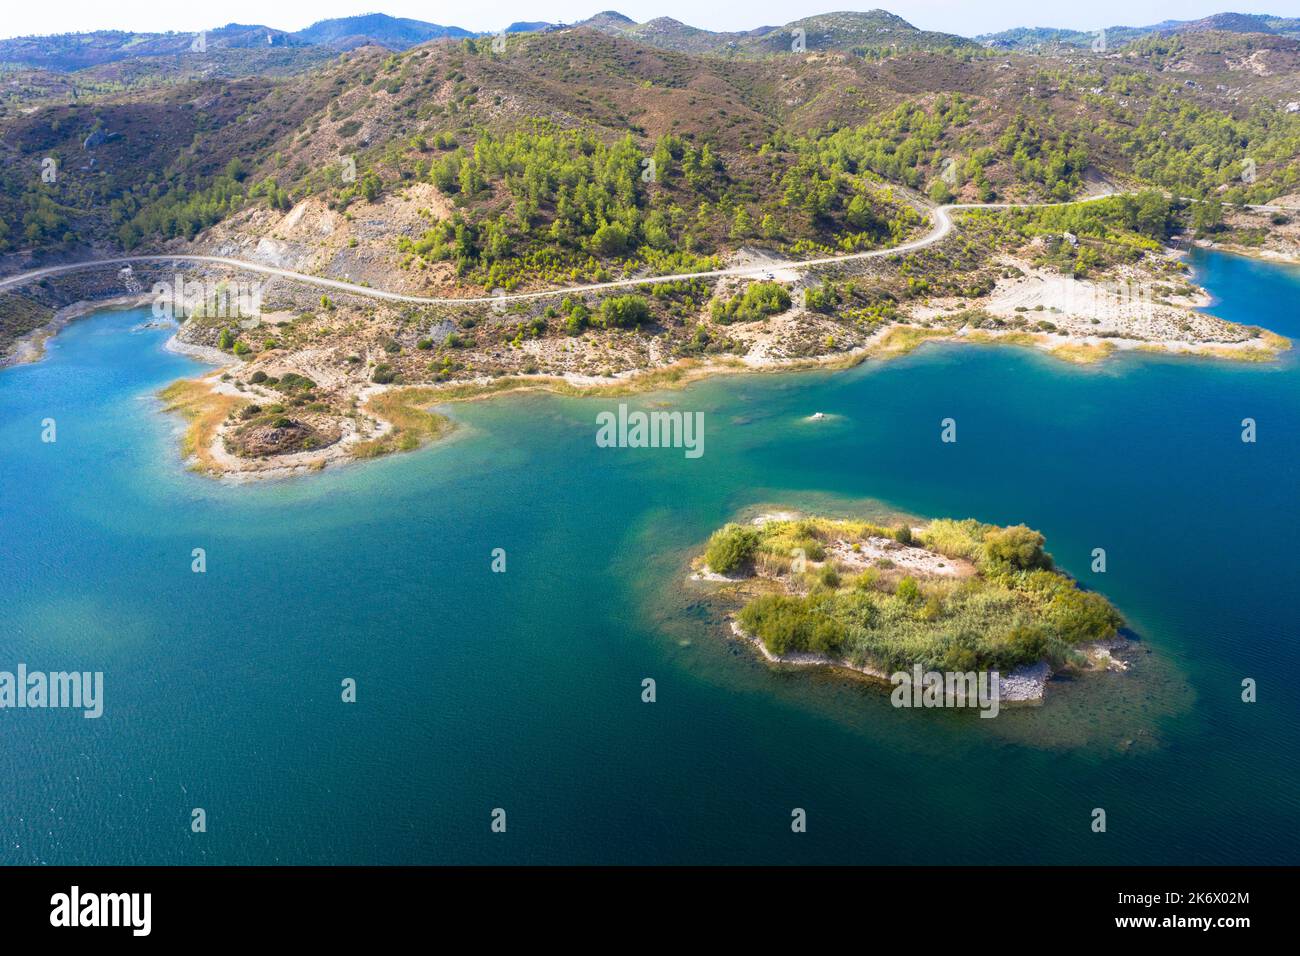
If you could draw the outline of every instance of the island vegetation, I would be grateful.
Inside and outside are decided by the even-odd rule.
[[[861,520],[781,515],[761,517],[756,524],[728,524],[712,535],[698,563],[704,576],[724,579],[724,593],[738,604],[733,620],[775,660],[812,654],[830,663],[841,661],[876,673],[890,673],[920,665],[930,671],[998,670],[1003,673],[1044,661],[1054,668],[1087,664],[1086,647],[1115,639],[1124,623],[1118,611],[1100,594],[1082,589],[1073,579],[1056,569],[1041,534],[1024,526],[1001,527],[972,520],[937,519],[917,530],[905,523],[889,528]]]

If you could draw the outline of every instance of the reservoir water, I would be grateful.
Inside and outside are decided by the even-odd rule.
[[[421,451],[286,481],[231,486],[185,472],[177,452],[180,421],[159,411],[157,389],[202,367],[162,349],[170,331],[144,327],[144,313],[108,312],[72,324],[50,343],[46,360],[0,373],[0,670],[103,671],[104,716],[93,720],[71,710],[0,710],[0,864],[717,862],[1294,864],[1300,862],[1300,728],[1296,486],[1300,473],[1300,364],[1294,351],[1267,365],[1129,354],[1083,369],[1019,348],[942,345],[842,372],[730,376],[623,402],[705,413],[705,453],[596,447],[596,416],[621,400],[524,394],[446,409],[460,426],[454,440]],[[1044,532],[1059,565],[1117,604],[1141,642],[1129,673],[1052,684],[1046,705],[985,720],[950,712],[894,710],[880,691],[823,673],[773,671],[725,636],[715,611],[685,579],[687,561],[715,526],[767,506],[1025,523]],[[1199,252],[1192,261],[1222,316],[1300,338],[1300,270]],[[958,442],[940,442],[940,420],[955,418]],[[807,810],[807,833],[791,833],[791,809]],[[1258,681],[1258,702],[1242,703],[1242,679]],[[1096,547],[1107,550],[1107,573],[1089,571]],[[205,549],[207,573],[191,572],[192,549]],[[1258,441],[1242,442],[1242,419],[1256,420]],[[506,810],[507,832],[491,832],[493,809]],[[1107,832],[1091,831],[1093,809],[1106,809]],[[657,702],[641,702],[645,677],[656,680]],[[207,832],[191,832],[193,809],[206,811]],[[343,679],[356,680],[356,703],[341,701]],[[58,441],[41,442],[42,421],[53,418]],[[505,549],[506,573],[491,571],[495,548]]]

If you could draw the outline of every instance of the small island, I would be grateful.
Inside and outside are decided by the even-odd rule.
[[[754,645],[772,664],[833,666],[899,685],[899,674],[997,672],[997,694],[1003,702],[1038,702],[1053,673],[1127,669],[1127,664],[1113,655],[1129,643],[1121,634],[1124,619],[1102,595],[1081,589],[1074,580],[1056,569],[1042,534],[1024,526],[1001,527],[972,520],[936,519],[919,528],[905,522],[891,529],[867,521],[835,519],[780,512],[762,514],[748,524],[730,523],[713,533],[703,554],[693,561],[692,580],[720,583],[717,596],[726,603],[733,633]]]

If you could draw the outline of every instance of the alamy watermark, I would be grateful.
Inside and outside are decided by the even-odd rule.
[[[259,282],[188,280],[177,274],[171,283],[164,282],[156,283],[151,290],[153,295],[152,314],[156,319],[173,319],[182,320],[193,317],[238,320],[242,328],[253,328],[261,323],[263,287]]]
[[[1154,284],[1135,280],[1118,279],[1080,280],[1069,274],[1064,280],[1062,301],[1056,307],[1063,314],[1084,318],[1106,319],[1114,316],[1117,311],[1126,317],[1148,319],[1156,318],[1161,310],[1161,304]]]
[[[73,885],[67,893],[56,893],[51,898],[50,926],[58,928],[99,927],[116,928],[131,928],[133,935],[139,937],[148,936],[151,931],[151,892],[105,893],[82,892],[79,886]]]
[[[935,708],[978,707],[981,719],[997,717],[1000,705],[999,671],[943,672],[923,671],[921,664],[915,664],[912,672],[900,671],[892,674],[890,680],[894,687],[891,696],[892,706],[900,708]]]
[[[97,719],[103,714],[103,672],[56,672],[28,671],[26,664],[19,663],[15,671],[0,671],[0,709],[43,709],[54,708],[81,709],[86,719]]]
[[[675,411],[630,411],[625,403],[619,405],[617,412],[603,411],[596,415],[597,432],[596,441],[597,447],[642,448],[683,448],[687,459],[701,457],[704,450],[704,413]]]

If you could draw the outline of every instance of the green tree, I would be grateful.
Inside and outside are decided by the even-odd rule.
[[[627,250],[629,239],[627,230],[618,223],[604,223],[596,231],[593,236],[593,243],[597,251],[604,256],[611,257],[623,255]]]
[[[733,240],[742,240],[750,236],[753,230],[752,219],[746,207],[742,205],[737,207],[733,220],[730,235]]]
[[[1192,219],[1193,226],[1198,235],[1205,236],[1219,231],[1223,224],[1223,211],[1222,204],[1217,197],[1212,197],[1204,201],[1194,204]]]

